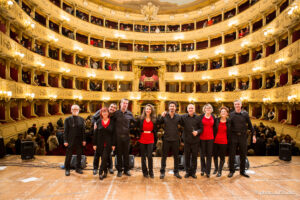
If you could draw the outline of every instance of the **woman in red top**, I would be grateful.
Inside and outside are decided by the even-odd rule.
[[[215,118],[212,114],[213,110],[212,106],[210,104],[206,104],[203,108],[203,112],[206,113],[200,116],[200,138],[201,156],[200,154],[201,160],[201,176],[203,176],[205,172],[208,178],[210,177],[211,166],[211,163],[213,147],[214,136],[216,131],[215,122]],[[206,156],[206,161],[205,159]]]
[[[228,116],[229,112],[228,108],[223,106],[219,109],[220,113],[220,118],[216,119],[216,123],[217,131],[214,142],[213,149],[214,159],[215,169],[213,174],[217,173],[217,177],[220,177],[222,173],[222,169],[225,162],[225,158],[227,147],[228,141],[228,137],[230,133],[230,124]],[[220,157],[220,163],[218,166],[218,157]]]
[[[153,169],[153,161],[152,157],[154,141],[156,137],[156,117],[154,108],[151,104],[147,104],[144,109],[139,121],[140,131],[140,141],[139,139],[140,144],[141,156],[141,160],[143,175],[144,177],[148,177],[148,175],[152,178],[154,178]],[[148,166],[149,170],[147,169],[146,162],[146,156],[148,160]]]

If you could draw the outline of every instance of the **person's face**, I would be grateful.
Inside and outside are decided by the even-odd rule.
[[[169,112],[175,112],[176,110],[176,105],[174,104],[170,104],[169,107]]]
[[[241,110],[241,106],[242,106],[241,102],[238,101],[234,103],[234,107],[236,111],[240,111]]]
[[[125,111],[126,110],[127,110],[129,102],[125,100],[121,103],[121,110]]]
[[[73,106],[75,107],[72,107],[71,111],[72,115],[77,116],[78,116],[79,112],[79,107],[77,106]]]
[[[195,107],[193,105],[189,105],[187,109],[189,115],[193,115],[195,112]]]
[[[104,118],[108,118],[109,113],[105,110],[102,112],[102,117]]]
[[[227,111],[224,109],[222,109],[220,113],[220,116],[223,117],[227,117],[228,115]]]
[[[112,104],[111,104],[109,108],[109,112],[112,113],[114,113],[116,110],[116,105]]]
[[[146,114],[146,115],[150,115],[152,112],[151,107],[150,106],[146,106],[145,110]]]
[[[205,111],[206,114],[211,114],[212,112],[212,108],[210,106],[206,106]]]

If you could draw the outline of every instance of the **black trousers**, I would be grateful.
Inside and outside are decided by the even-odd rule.
[[[161,167],[160,171],[161,173],[165,173],[166,164],[166,160],[168,155],[170,148],[173,154],[174,162],[174,173],[178,173],[179,171],[179,161],[178,157],[179,151],[179,141],[164,141],[163,144],[163,153],[161,161]]]
[[[239,147],[240,157],[240,171],[241,173],[245,172],[245,164],[247,152],[247,135],[245,134],[243,134],[239,136],[238,135],[234,135],[230,138],[229,149],[229,166],[230,172],[234,173],[235,172],[234,163],[237,147]]]
[[[117,164],[116,169],[117,167],[118,172],[122,172],[123,170],[123,162],[124,164],[124,172],[130,171],[129,170],[129,150],[130,140],[129,136],[124,136],[126,137],[120,136],[118,137],[117,138],[117,144],[116,148],[117,152]]]
[[[220,171],[220,169],[221,171],[225,162],[225,157],[227,148],[227,144],[220,144],[214,143],[213,145],[213,149],[214,161],[215,169]],[[220,165],[218,162],[218,158],[220,158]]]
[[[99,154],[101,153],[98,153],[97,149],[94,153],[93,168],[94,169],[98,169],[99,167],[99,160],[101,155]],[[113,167],[112,157],[111,153],[109,153],[107,161],[107,164],[108,168],[112,169]]]
[[[201,148],[201,172],[205,172],[206,174],[210,174],[211,168],[211,164],[213,148],[213,140],[200,140]]]
[[[197,166],[197,162],[198,150],[199,143],[187,143],[187,141],[184,145],[185,164],[186,173],[190,175],[192,175],[196,173]]]
[[[153,143],[149,144],[144,144],[140,143],[141,157],[141,162],[143,174],[153,174],[153,160],[152,156],[153,148]],[[146,160],[146,156],[148,160],[148,168],[147,170]]]
[[[66,152],[65,165],[64,163],[65,167],[66,170],[70,170],[70,164],[72,156],[74,150],[76,150],[77,158],[77,160],[76,169],[80,169],[81,167],[81,156],[83,153],[83,148],[82,143],[81,141],[76,143],[68,146]]]

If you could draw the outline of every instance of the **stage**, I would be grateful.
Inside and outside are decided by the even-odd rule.
[[[241,177],[237,171],[232,179],[227,178],[228,171],[226,163],[222,176],[218,178],[213,175],[209,179],[205,177],[201,177],[198,169],[197,174],[198,178],[178,179],[168,170],[164,180],[159,179],[160,158],[154,157],[154,165],[155,179],[143,178],[140,166],[140,158],[135,158],[135,169],[131,170],[132,175],[130,178],[123,175],[120,179],[116,177],[116,170],[113,176],[108,173],[108,177],[101,182],[97,176],[92,175],[92,157],[88,157],[88,166],[83,175],[76,174],[75,171],[71,171],[71,175],[67,178],[64,174],[64,170],[60,168],[64,160],[64,156],[36,156],[36,159],[32,161],[22,161],[19,156],[14,155],[0,159],[0,199],[4,200],[13,199],[61,199],[65,200],[70,199],[87,199],[91,200],[96,199],[134,200],[159,199],[163,200],[168,199],[185,199],[190,200],[197,199],[300,199],[300,157],[293,157],[291,162],[280,161],[277,157],[249,157],[250,167],[248,173],[252,178]],[[168,158],[167,163],[167,169],[173,168],[173,158]],[[180,173],[183,177],[185,173],[181,171]],[[200,162],[198,157],[198,167],[199,169]]]

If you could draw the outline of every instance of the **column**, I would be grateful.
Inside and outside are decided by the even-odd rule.
[[[62,74],[60,72],[58,79],[58,88],[62,88]]]
[[[209,70],[211,69],[211,59],[209,57],[208,62],[208,63],[207,67],[208,65],[207,70]]]
[[[279,111],[278,106],[276,103],[274,106],[274,111],[275,115],[273,120],[270,121],[273,121],[278,122],[279,113],[277,112]]]
[[[90,91],[90,79],[87,79],[87,91]]]
[[[22,70],[23,66],[21,64],[18,68],[18,82],[20,82],[24,83],[22,79]]]
[[[274,88],[276,88],[277,85],[280,81],[280,73],[277,69],[277,71],[275,71],[275,83],[273,87]]]
[[[248,89],[251,90],[252,90],[252,77],[253,76],[249,75],[249,82]]]
[[[30,79],[31,85],[32,85],[34,81],[35,69],[31,69],[30,72]]]
[[[45,116],[51,116],[49,113],[48,108],[49,100],[46,100],[45,103]]]
[[[279,50],[279,39],[277,36],[275,39],[275,52],[278,52]]]
[[[266,75],[264,72],[262,75],[262,87],[259,89],[265,89],[266,87]]]
[[[90,101],[88,101],[87,104],[87,113],[91,113],[90,106]]]
[[[58,100],[58,113],[56,114],[63,114],[62,109],[62,100]]]
[[[225,36],[223,31],[222,33],[222,44],[226,43],[225,42]]]
[[[224,79],[220,80],[222,81],[222,90],[220,91],[224,92],[225,90],[225,80]]]
[[[212,47],[211,46],[211,43],[210,36],[208,36],[208,48]]]
[[[120,71],[120,60],[117,60],[117,71]]]
[[[211,81],[208,81],[208,91],[206,92],[211,92]]]
[[[221,68],[224,68],[225,66],[225,56],[222,56],[222,63]]]
[[[292,122],[292,105],[288,104],[287,107],[287,124],[291,124]]]
[[[238,52],[235,53],[236,60],[236,64],[237,66],[240,62],[239,61],[239,56]]]
[[[62,61],[62,48],[59,48],[58,59],[60,61]]]
[[[250,34],[253,33],[253,25],[251,21],[249,21],[249,32]]]
[[[253,61],[253,51],[250,47],[248,50],[249,50],[249,61]]]
[[[288,68],[288,80],[287,85],[292,85],[292,81],[293,77],[292,75],[293,69],[290,65]]]
[[[292,44],[292,34],[293,30],[289,28],[288,31],[288,45]]]
[[[30,105],[31,109],[31,116],[33,116],[38,117],[35,112],[34,109],[34,101],[35,103],[34,99],[31,103],[30,101],[31,107]]]
[[[48,57],[49,57],[49,43],[46,43],[45,50],[45,56]]]
[[[44,71],[44,80],[47,87],[49,87],[49,83],[48,79],[49,73],[47,70],[45,73]]]
[[[46,27],[49,28],[49,17],[50,19],[49,15],[46,15]]]
[[[224,21],[225,12],[223,7],[222,12],[222,21]]]
[[[76,77],[74,75],[72,78],[72,89],[78,89],[76,86]]]
[[[180,80],[179,83],[179,93],[183,92],[181,90],[181,86],[182,82]]]
[[[8,80],[12,80],[10,76],[10,71],[11,61],[10,60],[6,60],[6,64],[5,79]]]
[[[235,78],[235,91],[239,90],[239,79],[237,78]]]
[[[15,121],[11,118],[10,113],[10,107],[11,101],[10,101],[6,103],[5,104],[5,121],[8,122],[13,122]]]
[[[133,100],[132,103],[132,113],[134,117],[136,114],[138,114],[139,110],[139,108],[137,100]]]
[[[262,46],[262,56],[263,58],[266,57],[266,44],[263,43]]]

